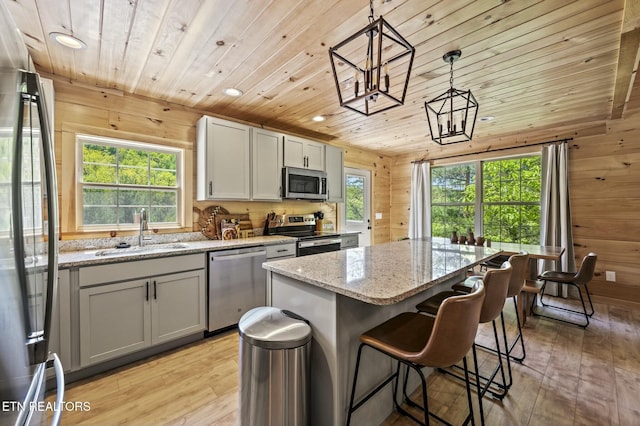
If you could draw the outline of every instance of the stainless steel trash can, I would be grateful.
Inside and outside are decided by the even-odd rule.
[[[267,425],[280,426],[307,425],[309,414],[309,372],[311,328],[306,320],[291,312],[272,307],[257,307],[244,314],[239,323],[240,347],[240,425]]]

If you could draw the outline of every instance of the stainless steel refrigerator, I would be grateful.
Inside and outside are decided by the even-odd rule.
[[[49,352],[49,345],[52,315],[57,288],[57,198],[54,153],[47,120],[45,101],[39,77],[35,72],[24,43],[4,3],[0,1],[0,405],[0,425],[34,425],[48,423],[57,424],[63,408],[64,386],[63,369],[57,357]],[[48,364],[56,370],[57,398],[55,403],[45,404],[44,395]]]

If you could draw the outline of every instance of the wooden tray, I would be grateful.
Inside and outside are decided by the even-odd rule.
[[[215,219],[216,224],[215,226],[218,233],[218,239],[222,239],[221,232],[221,228],[220,224],[222,220],[227,220],[236,219],[236,220],[240,226],[240,231],[247,230],[252,230],[253,228],[250,218],[248,213],[236,214],[230,214],[216,214]]]

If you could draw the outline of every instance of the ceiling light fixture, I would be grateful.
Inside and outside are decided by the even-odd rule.
[[[404,104],[412,65],[416,49],[381,17],[374,21],[373,0],[370,0],[369,25],[329,49],[331,64],[339,100],[341,106],[368,116],[399,106]]]
[[[443,94],[429,101],[425,102],[425,108],[427,115],[431,137],[433,141],[441,145],[468,141],[472,140],[478,109],[478,104],[470,90],[466,91],[457,90],[453,86],[453,64],[461,55],[461,50],[455,50],[447,53],[443,56],[443,60],[450,64],[450,88]]]
[[[315,122],[320,122],[325,121],[326,118],[325,117],[321,115],[316,115],[318,116],[315,116],[311,119]]]
[[[243,93],[240,89],[234,88],[225,88],[223,91],[227,96],[238,97],[242,95],[243,95]]]
[[[86,48],[87,47],[86,43],[81,40],[73,35],[57,32],[52,32],[48,34],[51,38],[59,44],[66,47],[77,50]]]

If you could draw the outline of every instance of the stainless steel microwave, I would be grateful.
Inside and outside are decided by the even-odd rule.
[[[288,199],[303,199],[323,201],[327,199],[327,174],[323,171],[313,170],[291,167],[284,167],[282,174],[282,184],[283,198]]]

